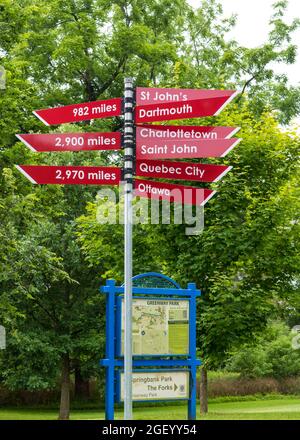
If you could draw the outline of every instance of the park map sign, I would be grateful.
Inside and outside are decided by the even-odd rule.
[[[132,315],[132,319],[133,355],[187,355],[189,351],[189,300],[159,299],[154,298],[148,299],[141,299],[133,298]],[[124,352],[123,348],[124,334],[124,322],[125,314],[123,300],[122,305],[122,355]]]
[[[218,115],[238,92],[231,90],[206,90],[133,87],[133,79],[125,78],[124,98],[115,98],[38,110],[32,112],[47,126],[85,121],[100,118],[124,117],[123,132],[54,133],[40,134],[17,134],[18,139],[34,152],[95,151],[124,151],[123,167],[111,166],[34,165],[26,164],[16,166],[19,171],[34,184],[83,185],[117,185],[124,181],[124,295],[119,316],[119,352],[123,357],[124,373],[119,370],[121,377],[121,397],[124,401],[124,419],[132,419],[132,399],[152,400],[189,398],[189,418],[195,418],[196,394],[195,388],[196,376],[195,365],[188,371],[132,372],[132,356],[176,357],[196,353],[196,342],[190,338],[190,312],[196,321],[195,302],[192,313],[189,301],[173,299],[145,298],[134,298],[132,306],[132,200],[134,196],[150,198],[183,204],[203,206],[217,192],[212,189],[198,187],[203,182],[218,182],[231,170],[231,166],[221,164],[199,163],[194,159],[223,158],[241,141],[233,136],[239,131],[237,127],[157,125],[150,123],[154,122],[205,117]],[[112,402],[115,393],[107,393],[107,418],[113,418]],[[192,181],[196,186],[173,184],[164,180],[176,180]],[[106,363],[108,383],[114,386],[114,376]],[[193,384],[189,390],[189,375]],[[114,348],[108,347],[109,352]]]

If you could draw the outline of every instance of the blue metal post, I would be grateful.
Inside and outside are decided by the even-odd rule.
[[[188,420],[196,420],[196,373],[197,369],[196,356],[196,287],[195,283],[189,283],[187,288],[191,290],[190,297],[190,317],[189,334],[189,353],[191,361],[190,372],[190,397],[188,401]]]
[[[111,279],[106,281],[106,285],[108,288],[106,292],[106,358],[107,362],[106,367],[106,374],[105,395],[106,409],[105,407],[106,420],[114,420],[114,400],[115,386],[114,382],[115,346],[115,280]]]

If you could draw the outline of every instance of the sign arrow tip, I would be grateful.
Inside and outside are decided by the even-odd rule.
[[[33,111],[33,114],[42,121],[45,125],[50,126],[50,124],[38,114],[38,111]]]
[[[14,166],[29,180],[34,184],[37,184],[37,182],[24,170],[22,166],[16,165]]]
[[[25,145],[31,150],[35,152],[37,151],[36,149],[31,146],[33,145],[30,145],[22,136],[24,135],[20,134],[16,134],[15,136]]]

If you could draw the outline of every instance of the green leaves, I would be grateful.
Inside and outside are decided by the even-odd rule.
[[[252,343],[243,346],[241,350],[234,352],[228,362],[226,368],[230,371],[239,372],[242,377],[251,378],[272,376],[278,379],[288,377],[300,375],[300,355],[299,350],[292,349],[292,340],[293,334],[286,325],[277,322],[269,324],[265,332],[262,333],[256,344]]]
[[[287,124],[299,111],[299,87],[289,84],[286,75],[275,75],[273,64],[293,64],[297,53],[291,36],[299,24],[297,19],[288,25],[284,18],[287,1],[276,1],[269,40],[252,49],[244,47],[227,37],[237,17],[224,17],[219,1],[203,1],[198,9],[192,9],[185,0],[112,0],[1,0],[0,5],[0,59],[7,72],[7,88],[0,92],[0,161],[1,165],[0,182],[0,318],[7,323],[13,341],[3,356],[2,366],[8,365],[5,380],[9,386],[44,387],[53,386],[61,355],[68,352],[72,361],[78,361],[86,376],[95,373],[104,341],[104,301],[97,291],[100,280],[111,276],[123,282],[123,225],[100,224],[96,218],[99,201],[95,202],[97,188],[45,186],[33,186],[14,170],[14,163],[32,163],[86,165],[119,164],[121,155],[97,152],[44,154],[34,155],[14,138],[16,133],[45,132],[50,130],[31,114],[35,109],[123,95],[123,77],[132,75],[139,86],[206,88],[240,88],[244,93],[217,118],[186,121],[193,124],[242,126],[243,142],[221,162],[233,166],[233,170],[216,187],[218,194],[205,209],[205,229],[201,236],[185,236],[183,225],[143,225],[134,227],[134,273],[158,269],[183,283],[194,280],[204,292],[199,304],[199,346],[208,364],[220,362],[232,346],[243,343],[262,328],[281,302],[295,305],[298,288],[299,206],[299,139],[295,134],[281,132],[277,121]],[[116,118],[56,127],[53,131],[108,131],[120,129],[120,120]]]
[[[53,388],[56,382],[56,373],[57,375],[56,365],[59,360],[59,355],[55,349],[53,343],[55,335],[44,331],[39,333],[32,330],[24,332],[20,329],[8,334],[7,349],[11,355],[0,357],[1,372],[2,380],[9,389],[18,389],[37,390]],[[14,362],[16,357],[19,363]]]

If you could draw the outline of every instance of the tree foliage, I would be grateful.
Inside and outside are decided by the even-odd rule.
[[[234,371],[240,373],[242,377],[251,378],[272,376],[278,379],[286,377],[296,376],[300,374],[300,356],[299,351],[292,348],[292,339],[295,335],[290,330],[288,326],[280,322],[276,322],[270,324],[255,343],[244,345],[241,350],[234,352],[227,363],[226,368],[230,371]]]
[[[104,98],[122,96],[124,76],[133,76],[138,86],[209,88],[241,88],[242,94],[233,107],[218,118],[187,121],[192,124],[240,125],[243,142],[224,162],[234,166],[234,170],[218,186],[219,193],[206,209],[206,225],[202,236],[186,237],[182,226],[143,226],[135,228],[134,251],[135,271],[160,270],[182,282],[195,281],[203,291],[198,317],[200,327],[198,343],[205,360],[213,364],[222,361],[227,350],[234,344],[246,341],[252,333],[262,327],[278,305],[293,303],[298,285],[299,256],[296,251],[299,241],[299,212],[298,175],[299,140],[295,134],[281,132],[277,122],[287,123],[299,113],[299,88],[289,84],[286,75],[276,75],[272,68],[274,64],[293,64],[297,50],[292,41],[292,33],[298,26],[298,19],[287,25],[284,15],[287,1],[275,2],[268,41],[255,48],[245,48],[226,36],[237,19],[224,17],[218,0],[202,1],[198,9],[191,8],[185,0],[0,0],[0,64],[6,68],[7,87],[0,91],[0,265],[0,318],[8,330],[8,349],[1,353],[1,378],[9,387],[34,389],[54,386],[62,359],[70,359],[69,372],[79,363],[83,374],[88,378],[95,373],[104,341],[104,302],[97,290],[100,279],[110,276],[122,281],[122,226],[100,225],[96,220],[96,188],[58,186],[34,187],[14,169],[14,164],[31,163],[87,165],[120,164],[121,155],[99,152],[34,154],[14,138],[16,133],[52,132],[32,115],[31,110]],[[112,131],[121,129],[121,119],[114,118],[58,127],[52,131]]]

